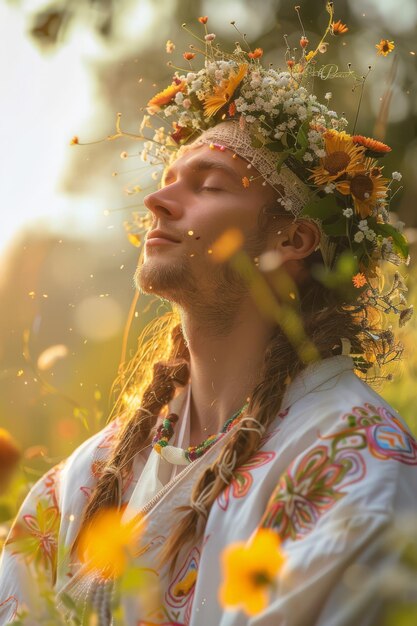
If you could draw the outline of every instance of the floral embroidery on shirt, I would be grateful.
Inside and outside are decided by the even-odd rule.
[[[18,602],[15,596],[10,596],[3,601],[0,601],[0,617],[5,617],[7,621],[3,623],[8,623],[14,621],[17,614]],[[9,612],[7,613],[3,612],[7,609]]]
[[[362,433],[366,440],[369,450],[373,456],[382,460],[393,459],[406,464],[413,465],[417,465],[417,443],[411,434],[396,417],[392,414],[383,406],[376,407],[366,402],[363,407],[354,407],[350,413],[344,416],[344,420],[348,423],[348,429],[343,432],[349,433],[353,430],[358,433]]]
[[[322,443],[309,450],[299,459],[290,464],[271,496],[260,526],[275,528],[283,540],[301,538],[311,531],[320,517],[347,493],[346,487],[361,480],[366,475],[366,465],[361,451],[367,449],[375,457],[381,460],[393,459],[406,464],[417,464],[417,443],[397,418],[384,407],[376,407],[367,403],[361,407],[354,407],[351,412],[343,415],[342,420],[348,427],[333,434],[321,437]]]
[[[58,533],[60,521],[60,516],[59,509],[54,506],[49,506],[47,501],[39,500],[36,507],[34,514],[24,514],[20,520],[13,526],[6,544],[9,545],[14,544],[18,553],[21,554],[30,562],[34,561],[38,565],[42,565],[45,569],[50,571],[52,579],[54,579],[56,570],[58,543]]]
[[[64,462],[62,462],[50,469],[44,476],[43,483],[44,481],[45,491],[46,495],[50,498],[54,506],[57,507],[59,506],[58,501],[58,492],[59,482],[61,471],[64,465]]]
[[[185,626],[189,624],[194,593],[197,576],[200,557],[200,552],[195,546],[189,553],[183,565],[174,579],[171,583],[165,595],[166,602],[172,608],[186,610],[183,618]],[[174,617],[179,619],[179,614]]]
[[[231,497],[238,498],[242,498],[246,496],[253,483],[253,477],[250,470],[256,469],[270,462],[276,456],[275,452],[265,452],[261,451],[253,455],[250,460],[245,463],[235,470],[233,479],[217,499],[217,501],[221,509],[225,510],[228,508],[229,502]]]

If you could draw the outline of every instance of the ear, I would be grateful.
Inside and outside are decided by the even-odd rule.
[[[300,260],[307,257],[316,250],[320,242],[320,232],[317,224],[309,220],[297,220],[291,223],[278,232],[278,239],[275,244],[275,249],[281,254],[283,261],[292,260]]]

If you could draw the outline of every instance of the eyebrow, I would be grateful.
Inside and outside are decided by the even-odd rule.
[[[198,172],[214,170],[219,170],[226,174],[230,177],[233,178],[235,183],[241,183],[241,176],[237,173],[235,169],[227,164],[219,161],[205,158],[202,158],[191,162],[191,164],[184,166],[189,169],[194,173]],[[164,182],[171,177],[172,177],[173,173],[171,167],[166,173],[164,177]]]

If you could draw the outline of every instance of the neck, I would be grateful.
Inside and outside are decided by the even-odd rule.
[[[260,315],[251,298],[246,298],[238,309],[231,324],[220,324],[217,333],[212,325],[206,325],[189,311],[181,310],[183,331],[188,343],[190,358],[190,369],[192,390],[191,394],[190,417],[191,444],[200,443],[202,439],[220,430],[226,420],[242,407],[258,380],[263,363],[265,350],[274,328]],[[217,314],[221,317],[221,309]]]

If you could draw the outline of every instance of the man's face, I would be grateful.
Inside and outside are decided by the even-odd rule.
[[[226,264],[215,264],[210,253],[213,243],[229,228],[239,228],[244,238],[244,249],[254,259],[265,249],[266,236],[259,226],[259,216],[264,207],[276,204],[276,192],[268,185],[264,186],[260,177],[245,188],[241,178],[257,175],[256,171],[247,167],[248,163],[229,150],[221,151],[204,145],[187,152],[173,163],[166,174],[163,187],[145,198],[144,203],[152,213],[153,221],[145,246],[143,263],[136,272],[135,281],[138,288],[148,293],[153,293],[180,304],[192,301],[229,296],[237,297],[246,292],[246,287],[239,275]],[[148,238],[157,229],[176,241]]]

